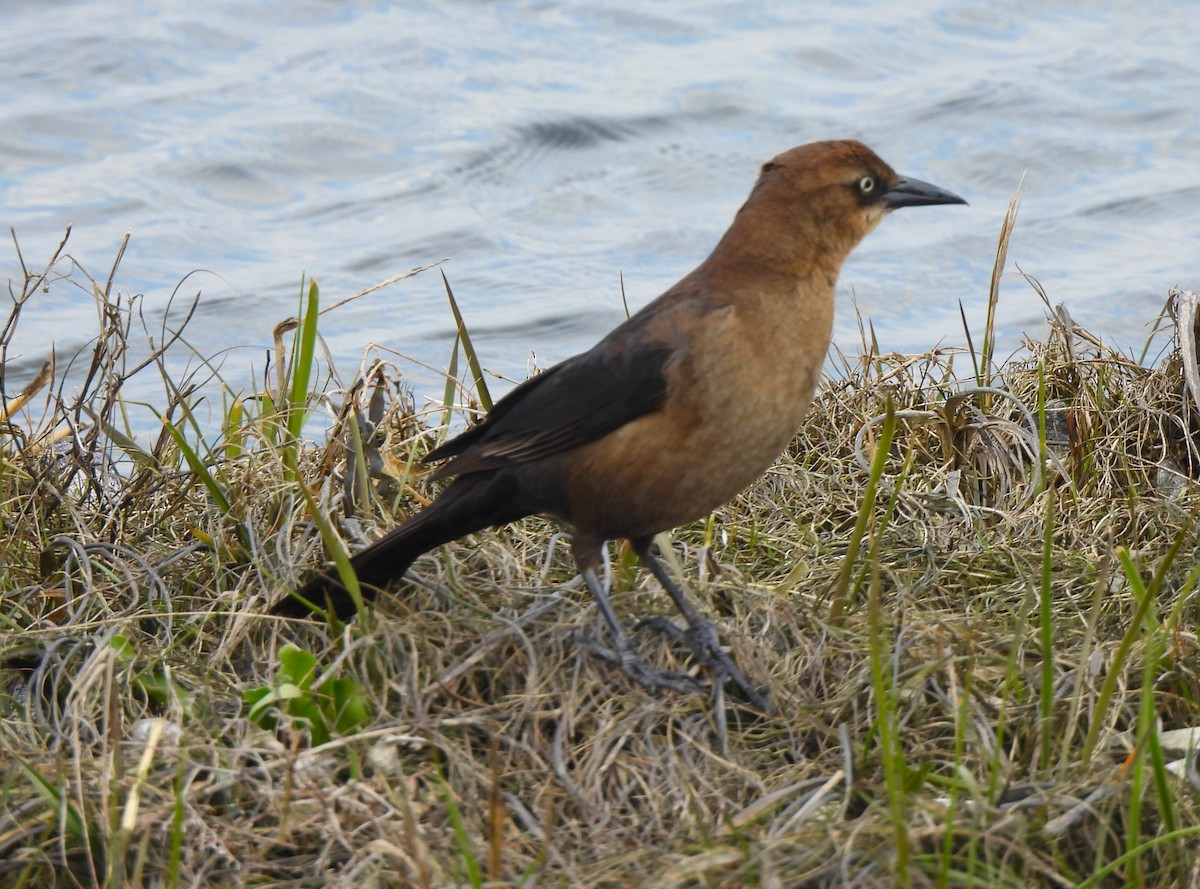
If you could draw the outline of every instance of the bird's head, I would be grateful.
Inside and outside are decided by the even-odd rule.
[[[734,225],[754,235],[741,240],[805,266],[818,256],[839,266],[849,252],[893,210],[904,207],[944,204],[966,204],[962,198],[930,183],[899,175],[867,146],[855,140],[813,142],[784,152],[763,165],[759,179]]]

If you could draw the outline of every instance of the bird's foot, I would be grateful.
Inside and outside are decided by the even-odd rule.
[[[653,693],[663,689],[685,694],[703,691],[701,684],[689,674],[658,669],[650,665],[636,650],[627,637],[620,639],[614,647],[608,647],[592,636],[576,631],[573,635],[574,641],[585,649],[588,653],[620,668],[632,679]]]
[[[698,662],[711,670],[715,677],[715,685],[720,688],[728,678],[742,700],[765,713],[773,712],[769,702],[746,678],[727,651],[721,646],[718,633],[713,624],[703,620],[685,629],[681,628],[664,616],[659,615],[641,620],[635,625],[635,629],[649,628],[666,636],[673,641],[689,648]]]

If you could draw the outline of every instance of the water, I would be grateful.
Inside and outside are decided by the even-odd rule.
[[[274,324],[295,311],[301,272],[317,276],[327,304],[419,264],[442,260],[487,367],[509,377],[524,377],[533,352],[543,366],[587,347],[623,316],[619,278],[633,308],[653,298],[706,255],[745,196],[762,161],[793,145],[819,138],[859,136],[901,171],[961,192],[972,206],[909,210],[893,216],[863,244],[845,268],[835,341],[849,353],[859,348],[852,298],[885,349],[914,350],[964,342],[958,303],[978,332],[1003,210],[1024,173],[1025,197],[1009,256],[1094,333],[1138,349],[1170,286],[1199,287],[1200,198],[1200,26],[1182,3],[866,2],[831,5],[610,0],[579,2],[413,2],[402,4],[277,0],[202,3],[44,2],[6,0],[0,14],[0,222],[15,229],[28,264],[43,262],[70,223],[69,253],[102,281],[127,230],[133,236],[115,281],[119,290],[144,294],[147,315],[161,314],[185,277],[170,318],[181,318],[181,297],[202,294],[187,340],[197,355],[221,357],[225,381],[240,389],[261,375]],[[365,344],[375,341],[436,368],[447,362],[454,332],[436,271],[367,296],[325,317],[321,327],[343,373],[352,373]],[[10,392],[55,343],[61,356],[86,346],[97,324],[88,293],[58,284],[23,313],[5,383]],[[1040,327],[1044,308],[1030,287],[1010,267],[999,315],[1007,346]],[[437,373],[405,362],[419,398],[441,395]],[[165,397],[148,380],[126,393],[161,405]],[[0,270],[13,279],[19,268],[12,250],[0,250]]]

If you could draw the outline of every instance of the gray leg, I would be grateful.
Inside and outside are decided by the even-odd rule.
[[[653,692],[663,688],[683,693],[691,693],[703,690],[700,684],[689,674],[661,670],[652,667],[641,657],[619,623],[610,601],[593,568],[583,568],[582,575],[613,638],[613,648],[606,647],[593,637],[576,633],[576,640],[592,654],[619,667],[636,682]]]
[[[769,703],[747,680],[728,653],[722,648],[716,628],[698,612],[671,578],[662,563],[650,553],[651,540],[645,538],[632,541],[635,550],[646,566],[671,597],[688,625],[683,631],[665,618],[651,618],[641,622],[638,626],[651,626],[688,646],[699,662],[710,668],[716,676],[717,686],[723,685],[725,678],[730,679],[743,700],[764,712],[772,712]]]

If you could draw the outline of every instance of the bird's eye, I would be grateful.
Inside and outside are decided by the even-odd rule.
[[[870,195],[875,189],[876,185],[876,181],[874,177],[868,175],[862,177],[857,184],[860,193],[864,195]]]

